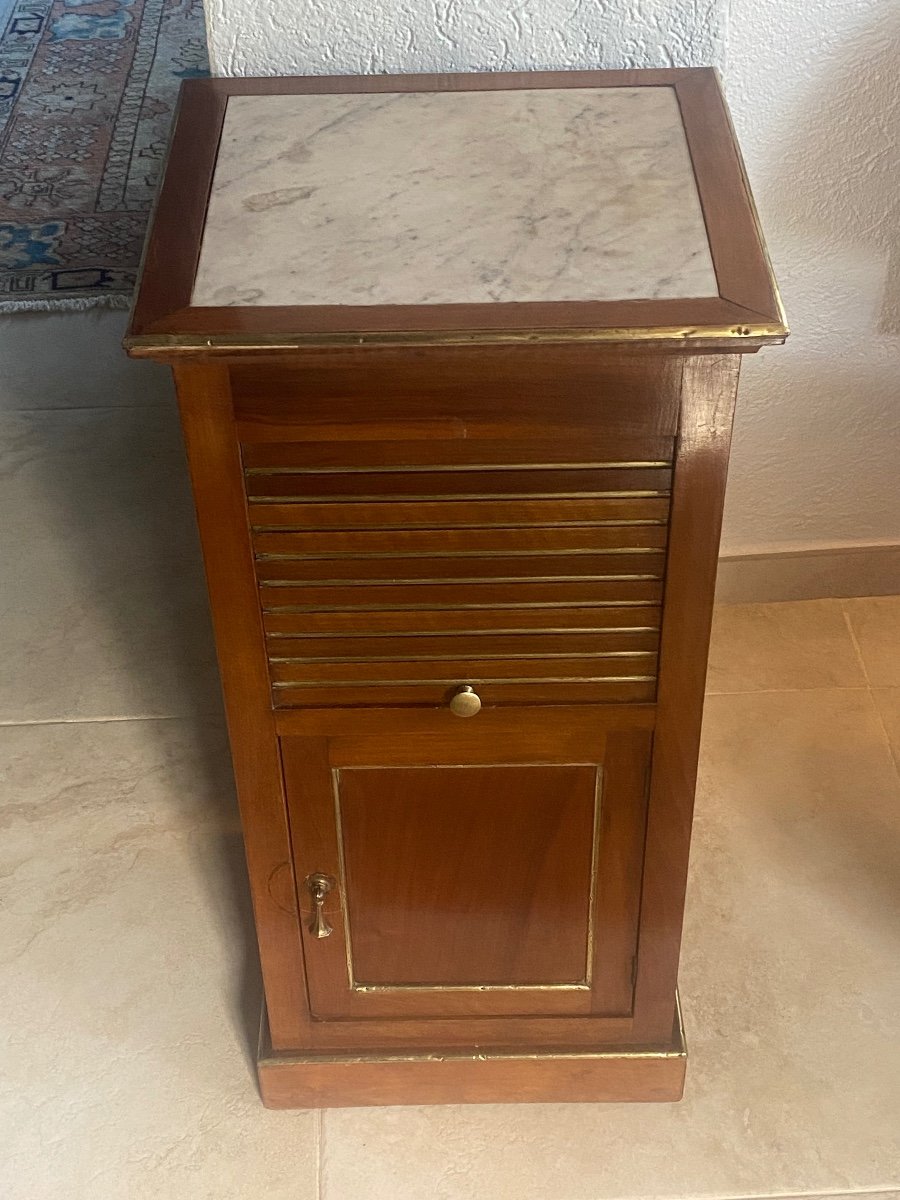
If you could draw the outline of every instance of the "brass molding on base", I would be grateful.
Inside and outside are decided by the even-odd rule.
[[[272,1050],[266,1012],[263,1004],[257,1062],[260,1091],[265,1107],[282,1109],[424,1104],[543,1102],[675,1102],[682,1098],[687,1055],[679,1007],[671,1045],[629,1049],[529,1052],[402,1051],[365,1054],[308,1053]]]

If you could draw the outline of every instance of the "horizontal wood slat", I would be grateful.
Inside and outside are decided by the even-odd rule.
[[[405,442],[356,442],[350,447],[340,443],[294,443],[290,441],[245,445],[242,452],[245,471],[249,474],[275,470],[292,472],[331,471],[343,474],[367,469],[412,472],[433,468],[471,470],[504,468],[512,464],[526,465],[531,469],[542,469],[553,464],[671,463],[672,439],[664,437],[617,437],[610,440],[595,436],[587,439],[501,440],[483,441],[474,445],[465,439],[416,442],[413,449]]]
[[[443,662],[428,660],[405,660],[393,662],[271,662],[270,667],[273,685],[277,688],[318,684],[365,682],[376,684],[401,682],[411,684],[421,682],[443,683],[448,686],[506,679],[529,679],[533,680],[578,678],[584,680],[653,676],[656,670],[656,654],[640,651],[581,656],[574,658],[500,658],[460,659]]]
[[[446,633],[451,635],[505,633],[532,634],[546,632],[590,632],[620,629],[659,629],[661,613],[659,606],[648,602],[635,602],[632,606],[600,605],[591,608],[568,606],[540,609],[526,608],[518,609],[464,609],[457,607],[434,611],[397,610],[358,612],[266,613],[263,620],[266,633],[272,639],[301,636],[346,638],[351,649],[357,639],[387,635],[413,638],[430,633]]]
[[[316,556],[332,559],[339,555],[379,555],[392,557],[413,554],[444,556],[452,554],[475,555],[481,553],[501,555],[599,551],[628,552],[641,548],[662,549],[666,543],[666,529],[663,525],[616,527],[537,528],[518,530],[475,529],[471,530],[384,531],[380,530],[272,533],[261,531],[254,534],[254,548],[258,556]]]
[[[528,579],[581,580],[636,576],[661,578],[664,572],[665,556],[663,550],[648,550],[552,555],[497,555],[493,557],[461,555],[447,558],[425,555],[418,557],[349,557],[337,559],[269,557],[258,560],[256,566],[259,582],[272,587],[305,582],[346,582],[361,586],[417,581],[453,580],[463,585],[470,582]]]
[[[253,503],[271,499],[282,502],[295,498],[300,501],[321,498],[351,497],[380,500],[393,496],[417,497],[421,498],[515,496],[538,498],[556,496],[589,497],[611,497],[617,494],[654,496],[668,494],[671,486],[671,469],[667,467],[609,467],[605,468],[496,469],[413,472],[340,472],[253,474],[246,477],[248,499]]]
[[[655,699],[656,679],[608,679],[601,682],[570,680],[559,682],[524,682],[479,683],[478,692],[486,708],[502,705],[608,703],[633,703],[650,702]],[[274,701],[276,708],[294,707],[405,706],[445,707],[456,688],[442,683],[425,682],[412,686],[395,685],[378,687],[372,684],[274,689]]]
[[[534,657],[657,651],[659,637],[657,629],[587,632],[568,632],[544,634],[529,632],[498,634],[494,630],[440,635],[424,635],[417,632],[413,638],[397,637],[388,634],[351,637],[269,637],[268,650],[270,662],[339,662],[343,661],[372,662],[407,660],[442,662],[504,655],[511,659]]]
[[[461,604],[467,607],[522,607],[606,603],[639,600],[660,603],[662,596],[662,582],[657,579],[631,579],[623,577],[609,581],[585,582],[538,582],[523,580],[507,583],[482,582],[462,585],[457,581],[428,584],[395,585],[391,584],[375,585],[365,589],[348,585],[261,587],[260,597],[264,612],[317,609],[373,611],[384,608],[454,608]]]
[[[673,445],[669,437],[595,437],[535,443],[516,439],[258,443],[242,447],[252,536],[275,706],[440,706],[465,682],[476,686],[484,704],[639,703],[654,699]]]
[[[312,531],[327,529],[367,529],[396,530],[464,528],[532,528],[543,525],[551,528],[568,525],[666,524],[669,500],[665,497],[614,498],[575,500],[555,497],[551,500],[501,499],[470,501],[395,501],[330,503],[326,502],[261,503],[249,505],[250,524],[254,529]]]

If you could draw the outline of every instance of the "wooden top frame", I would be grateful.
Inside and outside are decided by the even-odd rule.
[[[140,285],[125,342],[129,354],[166,360],[284,353],[304,347],[598,342],[624,346],[650,342],[661,348],[749,351],[786,339],[788,329],[739,152],[716,73],[712,68],[685,69],[192,80],[183,84],[169,155],[146,246]],[[681,112],[719,290],[718,297],[653,300],[362,306],[248,307],[197,307],[190,303],[228,97],[255,95],[559,88],[673,87]]]

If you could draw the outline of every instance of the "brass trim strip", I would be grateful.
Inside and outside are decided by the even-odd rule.
[[[785,340],[790,331],[783,321],[767,320],[734,325],[712,324],[591,328],[565,328],[550,330],[469,330],[344,331],[285,334],[208,334],[164,333],[131,335],[124,340],[125,349],[141,352],[164,352],[173,356],[220,356],[237,352],[271,354],[306,348],[381,346],[432,346],[502,344],[540,344],[670,342],[678,344],[725,340],[740,343],[761,339],[769,341]]]
[[[380,1063],[406,1063],[477,1062],[482,1063],[524,1061],[531,1062],[633,1060],[653,1060],[686,1059],[686,1050],[682,1047],[674,1050],[658,1049],[640,1050],[564,1052],[549,1049],[542,1053],[522,1054],[506,1054],[483,1051],[465,1053],[399,1054],[383,1053],[379,1055],[308,1055],[287,1051],[272,1051],[259,1057],[258,1065],[288,1066],[295,1065],[358,1065]]]
[[[521,634],[525,636],[567,634],[659,633],[661,628],[657,626],[584,626],[525,628],[496,628],[476,630],[425,630],[381,631],[344,631],[308,632],[304,630],[286,633],[278,632],[267,632],[265,636],[270,639],[306,640],[311,639],[390,638],[451,637],[455,638],[504,636]]]
[[[349,914],[346,883],[347,879],[339,788],[340,768],[332,768],[332,790],[334,803],[339,872],[340,876],[338,889],[340,900],[344,932],[345,955],[348,974],[348,986],[352,991],[354,983]]]
[[[686,1060],[687,1046],[683,1022],[680,994],[676,988],[676,1018],[672,1041],[663,1045],[647,1044],[603,1050],[556,1050],[551,1047],[527,1053],[482,1050],[461,1052],[412,1052],[408,1051],[361,1054],[321,1053],[306,1053],[290,1050],[277,1052],[272,1048],[265,1001],[262,1002],[257,1056],[258,1066],[343,1065],[357,1065],[381,1063],[501,1062],[508,1061],[546,1062],[561,1061],[666,1060]]]
[[[276,1051],[272,1049],[265,1000],[262,1006],[257,1060],[259,1066],[326,1065],[365,1065],[378,1063],[505,1062],[523,1061],[527,1062],[641,1060],[684,1060],[688,1055],[681,1014],[680,996],[676,990],[676,1007],[677,1019],[672,1042],[658,1045],[644,1043],[633,1047],[623,1046],[602,1050],[560,1050],[549,1047],[532,1052],[499,1051],[484,1049],[470,1051],[413,1052],[406,1050],[364,1054],[335,1052],[307,1053],[292,1050]]]
[[[588,575],[582,573],[566,575],[539,575],[452,577],[434,578],[373,577],[360,579],[353,578],[278,579],[259,579],[260,587],[283,587],[296,588],[339,587],[362,588],[467,585],[480,585],[534,583],[580,583],[625,581],[632,582],[662,580],[663,575],[654,573],[631,573],[596,575]]]
[[[504,531],[526,529],[553,530],[563,528],[607,528],[667,526],[669,522],[667,518],[649,519],[584,521],[500,522],[460,523],[439,525],[408,522],[389,524],[328,525],[250,525],[251,533],[279,532],[354,533],[387,532],[409,531],[425,533],[430,532],[446,533],[461,530],[469,531],[488,530]]]
[[[562,764],[558,761],[541,758],[533,758],[526,763],[521,760],[509,762],[448,762],[439,760],[424,767],[420,764],[386,764],[376,761],[360,762],[348,767],[338,768],[345,771],[359,770],[374,771],[387,771],[407,769],[428,769],[438,766],[441,770],[462,771],[472,769],[515,768],[519,769],[525,766],[545,766],[549,767],[566,766],[584,766],[594,768],[598,763],[575,761]]]
[[[414,984],[370,985],[353,983],[352,990],[357,993],[368,994],[378,994],[402,992],[452,992],[456,993],[513,992],[519,991],[540,992],[560,991],[577,992],[590,991],[590,984],[585,982],[553,984],[493,984],[471,985]]]
[[[260,562],[313,561],[393,561],[409,559],[422,560],[438,558],[469,559],[526,558],[563,558],[571,556],[665,554],[666,548],[662,546],[640,547],[558,548],[511,550],[480,549],[459,551],[413,551],[405,552],[401,549],[388,551],[366,552],[351,551],[298,553],[278,552],[256,552],[255,559]],[[332,530],[321,530],[322,536],[336,532]]]
[[[457,1054],[447,1053],[417,1054],[345,1055],[307,1055],[286,1051],[273,1051],[258,1058],[258,1065],[288,1066],[295,1065],[349,1065],[407,1063],[477,1062],[482,1063],[524,1061],[534,1062],[632,1060],[653,1060],[686,1059],[686,1050],[682,1048],[675,1050],[625,1050],[614,1052],[562,1052],[549,1049],[543,1053],[521,1054],[504,1054],[485,1052]]]
[[[658,600],[626,600],[597,601],[581,600],[577,601],[515,602],[497,602],[478,604],[451,604],[379,605],[326,605],[322,606],[282,605],[262,608],[264,615],[290,615],[357,612],[426,612],[476,610],[521,610],[553,608],[659,607]]]
[[[452,662],[486,660],[501,658],[505,660],[582,659],[635,659],[656,657],[658,651],[652,650],[617,651],[529,653],[522,654],[516,653],[466,655],[459,653],[448,655],[416,655],[412,658],[402,656],[318,656],[268,656],[270,664],[281,663],[311,664],[324,662],[333,664],[395,662]]]
[[[416,503],[422,501],[486,501],[586,499],[618,499],[665,498],[671,495],[670,489],[657,490],[651,489],[601,491],[513,492],[477,493],[462,492],[452,493],[391,494],[389,498],[383,493],[359,495],[350,493],[337,493],[329,495],[300,494],[280,495],[247,495],[248,502],[254,504],[391,502]]]
[[[592,826],[591,869],[588,903],[588,926],[585,977],[589,985],[593,987],[594,962],[595,958],[595,920],[596,886],[599,869],[599,851],[600,813],[602,793],[601,783],[604,773],[602,763],[592,764],[595,768],[593,822]]]
[[[366,995],[375,995],[398,991],[470,991],[474,992],[489,991],[591,991],[589,983],[405,983],[383,984],[353,983],[353,991]]]
[[[379,1055],[308,1055],[287,1051],[272,1051],[258,1057],[258,1066],[358,1065],[404,1063],[433,1063],[474,1062],[483,1063],[525,1061],[531,1062],[637,1060],[655,1060],[686,1059],[687,1053],[683,1047],[675,1050],[642,1050],[563,1052],[549,1049],[542,1053],[522,1054],[504,1054],[484,1051],[457,1054],[449,1053],[397,1054],[383,1053]]]
[[[272,687],[276,690],[325,689],[345,687],[370,688],[385,687],[425,687],[458,685],[461,681],[458,677],[449,679],[376,679],[289,681],[272,681]],[[538,676],[516,677],[484,677],[472,675],[480,685],[563,684],[611,684],[656,682],[656,675],[620,676],[568,676],[560,677]]]
[[[526,471],[548,471],[671,468],[673,464],[672,460],[613,460],[609,461],[515,462],[511,463],[417,464],[399,466],[353,465],[326,467],[306,467],[302,466],[244,467],[245,476],[268,475],[327,475],[366,474],[391,475]]]

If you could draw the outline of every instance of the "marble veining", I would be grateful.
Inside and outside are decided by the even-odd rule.
[[[719,294],[676,95],[669,87],[435,93],[242,96],[229,98],[192,302],[200,306],[432,304],[699,297]]]

